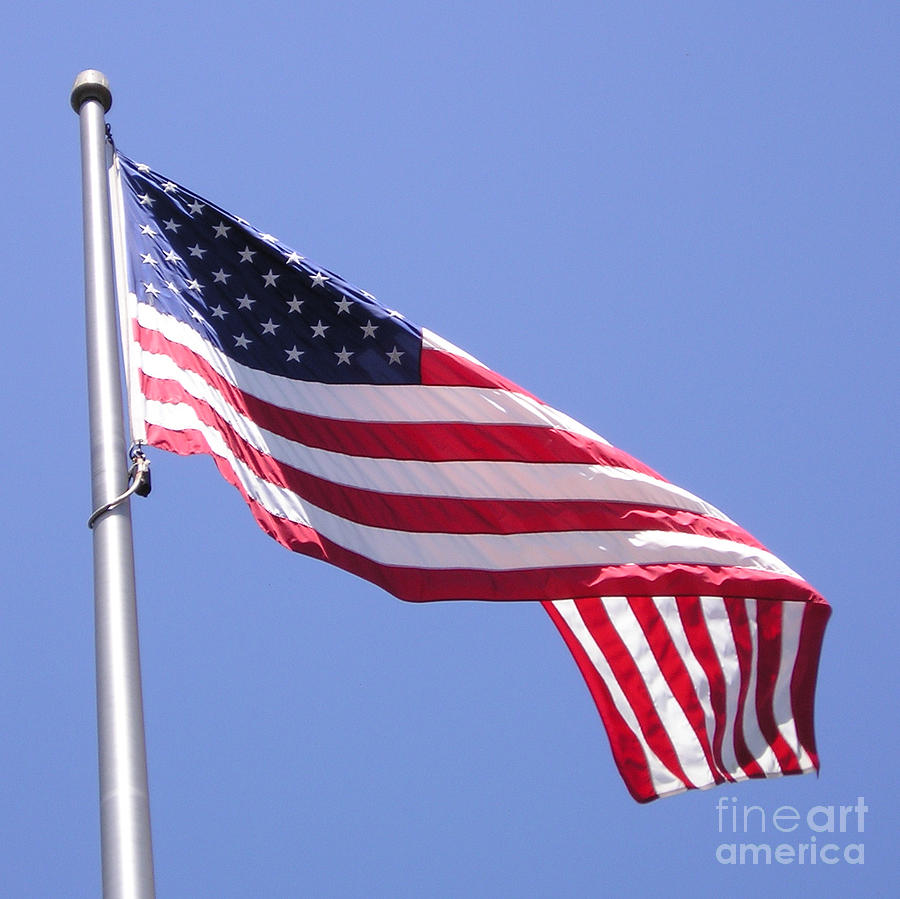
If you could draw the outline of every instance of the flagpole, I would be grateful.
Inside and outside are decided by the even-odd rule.
[[[132,529],[128,499],[93,517],[95,636],[103,899],[153,899],[154,885],[136,605]],[[106,151],[105,114],[112,102],[108,81],[101,72],[86,69],[77,76],[69,99],[79,117],[82,158],[86,331],[93,509],[101,510],[126,491],[128,480],[115,296],[114,290]]]

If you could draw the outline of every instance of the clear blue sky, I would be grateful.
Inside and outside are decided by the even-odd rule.
[[[100,883],[96,757],[78,134],[67,96],[76,73],[90,66],[107,72],[115,95],[109,119],[122,150],[230,209],[460,346],[731,515],[816,586],[835,607],[823,654],[816,711],[822,776],[749,784],[637,806],[614,771],[604,731],[576,668],[544,612],[527,604],[403,604],[360,580],[284,550],[264,536],[209,460],[154,456],[154,495],[134,505],[153,830],[159,897],[531,897],[797,894],[888,895],[896,884],[897,534],[898,144],[900,13],[895,3],[409,3],[162,3],[17,4],[4,13],[3,265],[5,302],[3,591],[0,614],[0,894],[12,897],[96,897]],[[817,834],[818,843],[864,843],[864,864],[721,865],[715,855],[721,842],[807,842],[812,830],[772,833],[776,809],[853,804],[866,803],[865,833]],[[768,832],[719,833],[719,797],[763,808]]]

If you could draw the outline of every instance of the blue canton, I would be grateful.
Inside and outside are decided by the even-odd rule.
[[[273,237],[119,153],[133,280],[138,299],[190,325],[212,344],[242,365],[299,380],[355,384],[408,384],[420,381],[421,332],[398,314],[384,308],[371,295],[347,283],[332,272],[314,266]]]

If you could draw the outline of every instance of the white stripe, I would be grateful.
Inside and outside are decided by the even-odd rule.
[[[725,683],[726,693],[725,699],[724,730],[721,749],[722,761],[726,772],[735,780],[747,779],[747,775],[738,764],[734,747],[734,726],[741,683],[741,678],[736,649],[724,601],[721,597],[708,597],[700,597],[701,606],[709,635],[716,654]]]
[[[674,647],[686,668],[703,714],[708,746],[714,749],[715,717],[711,702],[711,690],[707,676],[692,650],[684,628],[675,597],[661,596],[653,599],[672,641]],[[711,752],[712,760],[716,765],[715,753]]]
[[[781,607],[782,620],[781,633],[781,648],[779,668],[774,689],[773,710],[776,723],[781,734],[798,759],[801,769],[807,771],[815,767],[806,750],[800,743],[796,728],[790,693],[791,681],[798,653],[801,630],[807,604],[802,602],[782,602]]]
[[[758,721],[756,709],[756,694],[758,674],[758,645],[757,602],[752,599],[744,599],[751,642],[751,656],[749,668],[750,675],[743,708],[743,733],[747,748],[767,775],[780,775],[782,771],[774,752],[762,732]]]
[[[209,405],[255,448],[285,463],[338,483],[390,493],[477,498],[591,500],[625,502],[685,510],[708,515],[716,510],[682,489],[642,473],[618,467],[577,463],[535,463],[472,461],[425,462],[414,460],[377,459],[311,448],[262,428],[238,411],[200,375],[180,369],[171,357],[144,352],[141,368],[148,377],[179,382],[189,394]],[[165,412],[157,401],[147,401],[147,418],[161,424]]]
[[[592,664],[606,685],[613,703],[625,723],[639,743],[647,762],[647,766],[655,792],[659,795],[670,795],[687,789],[687,785],[664,765],[648,744],[643,734],[635,712],[618,682],[605,656],[584,622],[573,600],[562,600],[552,603],[556,608],[586,653]]]
[[[586,565],[649,564],[677,563],[733,566],[786,573],[780,562],[772,555],[730,540],[664,531],[573,531],[512,534],[478,534],[422,533],[372,527],[352,522],[300,500],[294,493],[261,480],[233,454],[218,431],[200,421],[193,409],[185,404],[147,403],[148,422],[176,430],[192,429],[202,432],[214,453],[228,459],[248,493],[263,504],[272,514],[315,527],[323,536],[382,564],[412,566],[425,569],[470,568],[485,570],[513,570]]]
[[[689,780],[698,788],[714,784],[714,778],[706,759],[704,751],[683,709],[671,690],[655,658],[641,626],[625,597],[611,597],[603,600],[611,622],[635,663],[650,694],[654,708],[658,714],[680,763]]]

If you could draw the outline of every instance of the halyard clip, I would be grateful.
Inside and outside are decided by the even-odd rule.
[[[97,520],[103,515],[116,507],[134,494],[145,497],[151,492],[150,461],[146,458],[141,449],[139,444],[133,445],[128,454],[133,461],[128,473],[129,485],[127,490],[115,499],[94,511],[88,520],[87,525],[92,529]]]

